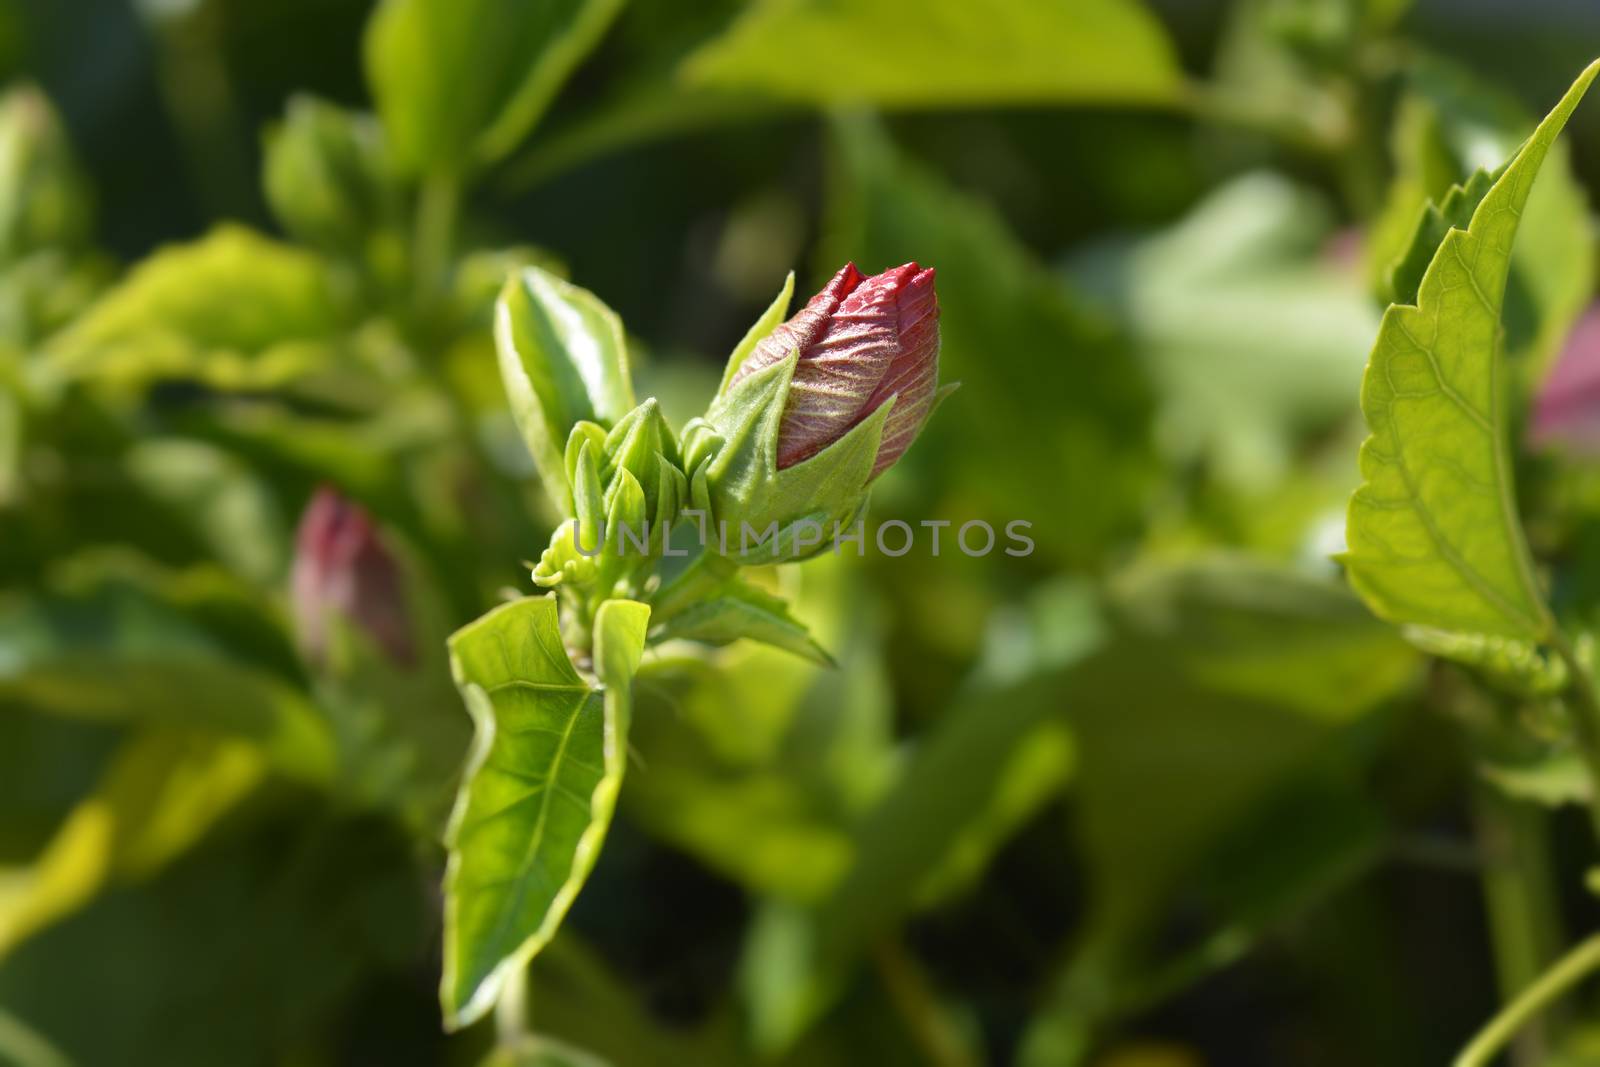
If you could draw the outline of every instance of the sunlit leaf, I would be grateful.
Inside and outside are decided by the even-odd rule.
[[[574,669],[561,639],[555,598],[526,598],[498,608],[457,633],[450,642],[453,671],[478,732],[447,837],[451,855],[445,883],[445,965],[440,994],[448,1025],[466,1026],[493,1006],[511,969],[524,966],[550,940],[593,867],[610,822],[625,766],[631,677],[642,652],[648,608],[630,601],[610,601],[596,614],[595,666],[602,687],[591,685]]]
[[[1385,315],[1364,382],[1362,406],[1373,432],[1360,451],[1364,483],[1350,502],[1345,563],[1352,583],[1376,614],[1390,621],[1533,641],[1545,638],[1551,626],[1520,526],[1508,452],[1502,319],[1511,251],[1520,217],[1543,159],[1600,67],[1588,68],[1482,198],[1467,230],[1451,230],[1444,238],[1420,286],[1417,305],[1392,305]]]
[[[863,103],[899,107],[1082,103],[1164,103],[1179,97],[1183,82],[1170,46],[1158,22],[1135,0],[1078,0],[1069,4],[1023,1],[977,5],[960,0],[935,0],[918,4],[913,17],[896,0],[860,0],[847,4],[818,0],[766,0],[751,7],[724,36],[709,43],[686,63],[686,76],[692,83],[728,89],[748,89],[815,104]]]
[[[331,274],[317,256],[234,225],[221,225],[196,242],[165,248],[139,265],[83,315],[52,340],[45,374],[51,377],[84,378],[131,388],[164,378],[195,380],[220,388],[266,387],[286,381],[327,360],[329,348],[346,320]]]

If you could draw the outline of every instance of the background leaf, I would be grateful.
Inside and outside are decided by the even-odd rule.
[[[817,0],[765,0],[752,6],[727,33],[690,58],[684,71],[692,83],[724,89],[754,90],[815,104],[866,103],[902,107],[1034,103],[1170,103],[1180,96],[1182,79],[1161,28],[1135,0],[1079,0],[1069,5],[1036,1],[981,8],[955,0],[934,0],[920,5],[913,19],[893,0],[867,0],[846,4]]]
[[[364,47],[368,82],[400,162],[414,172],[458,174],[480,163],[493,161],[513,149],[537,121],[572,70],[596,42],[621,6],[621,0],[560,0],[533,4],[512,0],[385,0],[368,25]]]

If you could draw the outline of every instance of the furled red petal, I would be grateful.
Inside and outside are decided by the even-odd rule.
[[[892,396],[898,399],[887,421],[874,476],[894,462],[910,444],[931,409],[936,386],[939,339],[933,272],[912,262],[864,279],[853,264],[846,264],[803,309],[760,341],[734,375],[734,382],[799,352],[778,432],[777,465],[782,470],[810,458],[837,441]]]
[[[758,371],[781,361],[798,349],[803,355],[829,326],[829,321],[842,302],[863,280],[854,263],[847,263],[801,310],[756,344],[755,348],[736,371],[730,385]]]
[[[900,458],[915,438],[931,412],[937,390],[940,337],[938,327],[939,310],[934,284],[935,270],[928,268],[915,272],[897,293],[898,346],[889,369],[863,409],[869,413],[891,397],[895,397],[895,404],[886,421],[872,477],[876,477]]]
[[[319,488],[304,512],[297,531],[296,550],[291,579],[291,597],[298,638],[308,660],[324,662],[329,650],[328,620],[332,614],[343,615],[366,631],[392,661],[403,664],[414,663],[415,655],[400,569],[379,538],[376,528],[364,510],[329,487]]]

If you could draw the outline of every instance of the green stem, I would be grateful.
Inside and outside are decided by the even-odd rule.
[[[1555,889],[1551,880],[1547,830],[1540,812],[1508,799],[1484,783],[1474,789],[1474,824],[1483,857],[1482,883],[1502,998],[1511,999],[1536,982],[1561,943]],[[1536,1025],[1518,1039],[1516,1062],[1530,1064],[1541,1062],[1547,1045],[1547,1027]]]
[[[891,999],[916,1042],[936,1067],[975,1067],[977,1059],[943,1011],[916,964],[897,940],[887,938],[875,947],[874,956],[878,970]]]
[[[1551,644],[1567,669],[1568,681],[1566,694],[1574,723],[1579,749],[1592,784],[1589,815],[1598,840],[1600,838],[1600,703],[1597,699],[1593,677],[1565,635],[1559,628],[1552,626]]]
[[[1526,1023],[1588,975],[1600,968],[1600,935],[1595,935],[1580,943],[1492,1019],[1456,1058],[1453,1067],[1488,1067],[1498,1052],[1511,1040]]]
[[[424,306],[431,306],[444,284],[453,249],[454,233],[459,204],[460,183],[451,175],[435,175],[425,180],[420,188],[415,223],[413,256],[417,296]]]
[[[495,1022],[497,1042],[501,1047],[514,1048],[528,1037],[527,1020],[527,993],[528,973],[526,965],[515,967],[507,977],[495,1009]]]

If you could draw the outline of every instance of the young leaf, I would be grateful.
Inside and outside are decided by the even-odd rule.
[[[1389,621],[1538,642],[1550,633],[1550,617],[1534,578],[1529,551],[1518,520],[1505,423],[1502,313],[1512,245],[1524,205],[1546,154],[1600,68],[1600,62],[1589,66],[1507,166],[1474,210],[1468,229],[1447,232],[1420,283],[1417,305],[1393,305],[1386,311],[1363,383],[1362,406],[1372,432],[1360,451],[1364,482],[1351,500],[1347,525],[1348,554],[1344,558],[1352,584],[1375,613]]]
[[[371,91],[401,163],[415,172],[461,173],[474,165],[493,161],[511,150],[535,124],[572,70],[597,42],[621,6],[621,0],[553,0],[537,4],[519,0],[387,0],[371,17],[364,43],[364,58]]]
[[[501,375],[516,422],[553,499],[569,506],[564,455],[572,429],[581,421],[597,422],[607,429],[635,407],[622,326],[615,313],[594,295],[538,267],[531,267],[507,281],[496,310],[495,332]]]
[[[592,868],[610,823],[625,764],[630,682],[642,650],[649,608],[626,600],[604,603],[595,620],[595,659],[601,687],[591,685],[573,668],[560,637],[556,599],[542,596],[503,605],[458,632],[450,641],[453,672],[478,732],[447,835],[450,854],[445,881],[445,957],[440,998],[449,1027],[470,1025],[495,1003],[508,973],[525,965],[550,940]]]
[[[652,640],[686,639],[721,646],[744,637],[786,650],[824,666],[834,666],[833,660],[811,635],[803,623],[793,617],[785,601],[734,577],[715,593],[685,608],[651,636]]]

